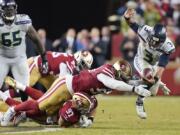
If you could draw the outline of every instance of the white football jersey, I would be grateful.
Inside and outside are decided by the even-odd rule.
[[[4,57],[12,58],[19,57],[26,57],[26,47],[25,42],[26,34],[29,28],[32,24],[31,20],[28,15],[22,14],[17,14],[15,19],[13,23],[10,25],[6,25],[2,19],[1,17],[0,20],[0,55]]]
[[[141,27],[138,30],[138,34],[140,41],[138,48],[137,57],[138,57],[144,60],[150,64],[152,65],[156,65],[158,63],[159,59],[160,56],[165,53],[165,54],[169,54],[173,52],[175,48],[174,44],[172,42],[169,38],[166,38],[166,40],[163,45],[157,48],[151,48],[148,44],[147,39],[150,31],[152,31],[153,27],[147,26],[149,25],[145,25]]]

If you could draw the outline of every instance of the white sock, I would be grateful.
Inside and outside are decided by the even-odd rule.
[[[9,89],[4,92],[4,93],[7,97],[11,98]]]
[[[11,108],[10,106],[11,110],[11,111],[15,112],[14,107],[13,105]]]
[[[16,88],[22,90],[20,91],[25,91],[26,87],[26,86],[21,83],[17,81],[16,82]]]
[[[0,99],[3,99],[1,100],[6,101],[8,97],[6,94],[1,91],[0,92]]]

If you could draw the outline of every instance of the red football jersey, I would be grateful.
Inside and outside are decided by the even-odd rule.
[[[59,116],[61,116],[61,117],[69,126],[78,122],[81,115],[80,111],[79,111],[76,109],[72,107],[72,101],[70,100],[66,102],[60,110],[59,112]],[[91,96],[92,106],[91,104],[90,112],[88,112],[88,114],[96,108],[98,104],[97,100],[95,96]]]
[[[104,84],[99,81],[98,82],[97,75],[101,73],[102,73],[110,77],[115,78],[115,71],[112,65],[108,64],[106,64],[96,69],[90,70],[86,70],[82,71],[77,75],[73,76],[72,85],[72,89],[73,87],[74,92],[83,92],[94,95],[95,94],[106,92],[107,92],[108,88],[105,86],[104,85]]]
[[[49,51],[46,53],[47,61],[48,59],[49,68],[49,72],[50,72],[55,75],[59,74],[60,73],[59,68],[60,63],[64,63],[66,64],[68,68],[72,75],[75,70],[75,59],[73,55],[68,54],[64,53],[54,52]],[[40,56],[39,55],[38,62],[39,67],[41,63],[41,61],[42,61]]]
[[[59,114],[64,121],[69,124],[74,124],[78,122],[81,115],[79,111],[77,109],[73,108],[72,107],[72,102],[71,101],[67,101],[60,110],[59,113]]]

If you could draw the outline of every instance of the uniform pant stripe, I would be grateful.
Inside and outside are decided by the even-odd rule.
[[[52,91],[51,89],[48,93],[47,91],[47,94],[43,95],[42,98],[38,99],[37,102],[39,103],[46,99],[54,93],[61,85],[65,83],[65,80],[64,79],[62,80],[55,85],[52,89]]]
[[[34,62],[30,64],[29,69],[30,73],[31,73],[33,68],[35,67],[35,63]]]

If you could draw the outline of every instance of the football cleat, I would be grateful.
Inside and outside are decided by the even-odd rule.
[[[0,112],[0,121],[3,119],[4,115],[4,113],[2,112]]]
[[[16,114],[13,108],[14,107],[10,107],[4,115],[1,121],[1,126],[8,126],[8,125],[11,120],[15,115]]]
[[[138,116],[142,119],[146,119],[147,117],[147,115],[145,111],[143,103],[142,105],[140,105],[136,104],[136,111]]]
[[[5,78],[5,83],[12,87],[16,89],[16,81],[12,78],[8,76],[8,77]]]
[[[15,116],[13,120],[13,124],[14,126],[18,126],[18,125],[21,121],[25,121],[26,120],[26,116],[25,112],[20,113],[19,115]]]

